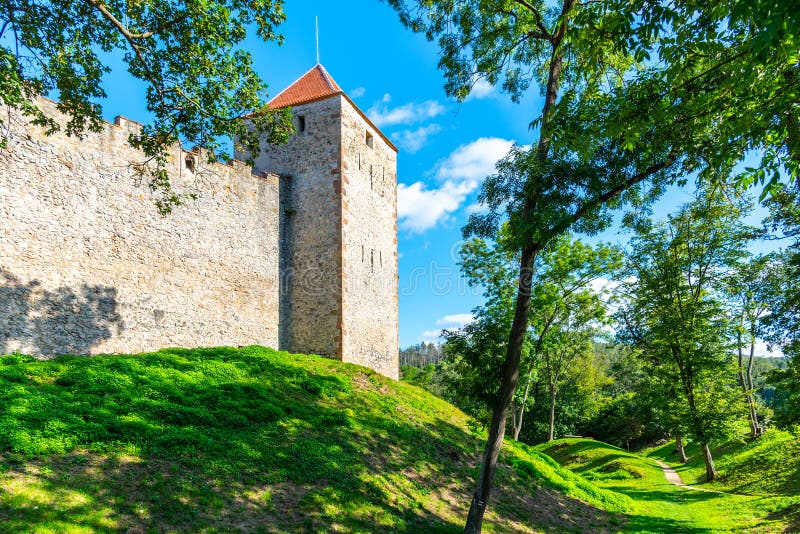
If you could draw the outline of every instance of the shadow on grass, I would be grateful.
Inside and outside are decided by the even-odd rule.
[[[312,357],[288,355],[259,347],[185,350],[173,349],[135,356],[63,357],[45,363],[14,354],[0,360],[0,532],[46,529],[59,532],[77,526],[101,532],[190,531],[292,532],[345,531],[388,532],[461,532],[482,443],[438,412],[449,408],[432,400],[414,400],[394,393],[392,384],[359,368]],[[530,489],[536,484],[508,467],[500,472],[495,506],[506,525],[534,523],[546,532],[613,531],[614,516],[563,495],[534,498]],[[583,517],[598,528],[588,530],[571,516]]]
[[[628,515],[628,522],[622,532],[642,534],[667,533],[674,534],[674,533],[711,534],[718,531],[711,529],[701,528],[694,526],[688,521],[675,520],[648,515]]]
[[[787,528],[782,532],[800,532],[800,502],[791,505],[780,510],[771,513],[766,517],[771,520],[787,521]]]

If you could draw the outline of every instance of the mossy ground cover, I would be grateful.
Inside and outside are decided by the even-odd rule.
[[[260,347],[169,350],[149,354],[59,358],[41,362],[18,354],[0,358],[0,532],[139,532],[172,531],[211,532],[461,532],[484,438],[468,429],[466,416],[450,405],[413,386],[386,379],[364,368],[312,356],[292,355]],[[634,506],[627,497],[599,487],[531,448],[509,442],[504,452],[486,528],[488,532],[616,532],[624,522],[622,512]]]
[[[630,497],[634,503],[622,531],[646,533],[662,532],[723,533],[788,532],[795,528],[792,518],[793,509],[800,500],[791,494],[772,493],[768,495],[735,495],[710,491],[700,491],[676,486],[667,482],[660,467],[650,458],[623,450],[601,442],[585,439],[568,439],[540,445],[536,449],[549,455],[563,465],[599,486],[617,491]]]

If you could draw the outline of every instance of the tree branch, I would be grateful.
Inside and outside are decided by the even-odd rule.
[[[543,38],[551,42],[553,41],[553,36],[544,25],[542,16],[538,9],[526,0],[513,0],[518,4],[522,6],[531,12],[536,20],[536,25]]]
[[[188,18],[189,14],[187,13],[155,29],[140,33],[131,33],[126,26],[109,11],[105,5],[98,0],[85,0],[96,9],[110,22],[118,29],[119,32],[129,40],[140,40],[149,38],[179,23]]]
[[[650,176],[660,171],[668,168],[677,161],[677,153],[673,151],[667,157],[664,161],[650,166],[640,173],[630,177],[622,183],[606,191],[594,199],[587,201],[576,210],[574,214],[553,227],[550,233],[552,235],[557,235],[567,230],[571,225],[580,220],[592,209],[605,203]]]

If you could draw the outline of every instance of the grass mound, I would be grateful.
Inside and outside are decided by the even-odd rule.
[[[209,532],[461,532],[484,438],[470,432],[464,413],[418,388],[384,378],[364,368],[317,357],[282,353],[261,347],[196,349],[171,349],[139,355],[58,358],[41,362],[18,354],[0,358],[0,532],[204,531]],[[629,498],[599,487],[531,448],[509,442],[503,453],[485,529],[490,532],[615,532],[621,520],[615,513],[631,507]]]
[[[679,487],[667,482],[662,470],[653,459],[600,442],[586,439],[565,439],[537,446],[536,450],[543,452],[565,466],[601,487],[612,489],[630,497],[634,503],[623,531],[644,533],[663,532],[731,532],[740,533],[795,532],[798,526],[796,518],[800,500],[795,494],[770,493],[758,496],[739,495],[720,492],[724,487],[716,485],[703,485],[711,492]],[[693,483],[690,478],[684,477],[684,482]],[[719,460],[725,466],[724,455]],[[667,452],[666,446],[661,452]]]
[[[588,439],[573,439],[560,440],[539,445],[535,448],[551,457],[561,465],[589,480],[611,483],[615,481],[634,480],[649,478],[658,479],[662,472],[654,463],[638,455],[599,441]]]
[[[788,432],[769,428],[764,435],[754,439],[748,437],[728,442],[711,450],[720,476],[710,487],[731,492],[758,495],[800,495],[800,439]],[[690,461],[675,467],[685,482],[693,484],[703,483],[705,479],[705,468],[699,446],[691,442],[685,449]],[[678,465],[678,458],[673,441],[649,452],[649,456]]]

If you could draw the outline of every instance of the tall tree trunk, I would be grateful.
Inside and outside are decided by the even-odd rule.
[[[510,331],[497,402],[494,407],[477,487],[473,495],[464,530],[464,534],[477,534],[481,532],[483,519],[492,484],[500,449],[502,445],[508,411],[519,376],[519,367],[524,336],[528,325],[528,318],[531,296],[531,285],[535,258],[541,248],[540,244],[536,243],[529,246],[523,247],[521,252],[519,282],[514,317]],[[564,49],[559,46],[567,29],[568,15],[577,0],[563,0],[562,9],[562,17],[552,41],[553,51],[549,64],[548,79],[545,92],[545,101],[542,110],[539,140],[537,146],[537,158],[543,161],[547,160],[551,138],[551,126],[553,110],[557,100],[564,59]],[[536,199],[527,194],[523,209],[523,220],[527,222],[536,208]]]
[[[753,423],[753,437],[763,434],[763,429],[759,424],[755,401],[753,395],[754,387],[753,385],[752,370],[754,358],[755,344],[755,334],[751,331],[750,351],[746,377],[747,381],[747,386],[749,390],[749,394],[748,399],[750,411],[750,416]]]
[[[749,388],[748,381],[745,376],[744,365],[743,344],[742,333],[738,330],[737,335],[738,365],[738,377],[742,391],[744,397],[748,408],[748,420],[750,428],[750,434],[753,438],[758,435],[758,423],[751,393]]]
[[[512,419],[512,431],[513,439],[516,440],[518,439],[518,436],[521,430],[521,422],[518,416],[517,412],[518,410],[516,401],[512,401],[511,411]]]
[[[518,440],[521,431],[525,409],[527,402],[531,385],[533,371],[532,369],[528,376],[522,400],[518,411],[514,408],[512,408],[513,412],[513,439]]]
[[[549,386],[549,398],[550,402],[549,413],[548,442],[553,441],[554,439],[555,405],[556,407],[556,389],[555,384],[551,383]]]
[[[683,443],[682,436],[679,432],[676,436],[676,449],[679,455],[680,463],[685,463],[689,460],[686,455]]]
[[[519,377],[519,367],[524,336],[527,329],[533,268],[538,249],[534,247],[526,247],[521,255],[519,284],[514,317],[511,328],[509,341],[506,352],[506,358],[503,364],[501,380],[498,398],[493,410],[486,447],[484,453],[478,483],[472,499],[465,527],[465,534],[476,534],[481,532],[483,519],[490,494],[499,454],[503,441],[508,412]]]
[[[712,456],[708,443],[701,443],[701,447],[704,459],[706,470],[706,481],[711,482],[715,480],[717,476],[717,472]]]

